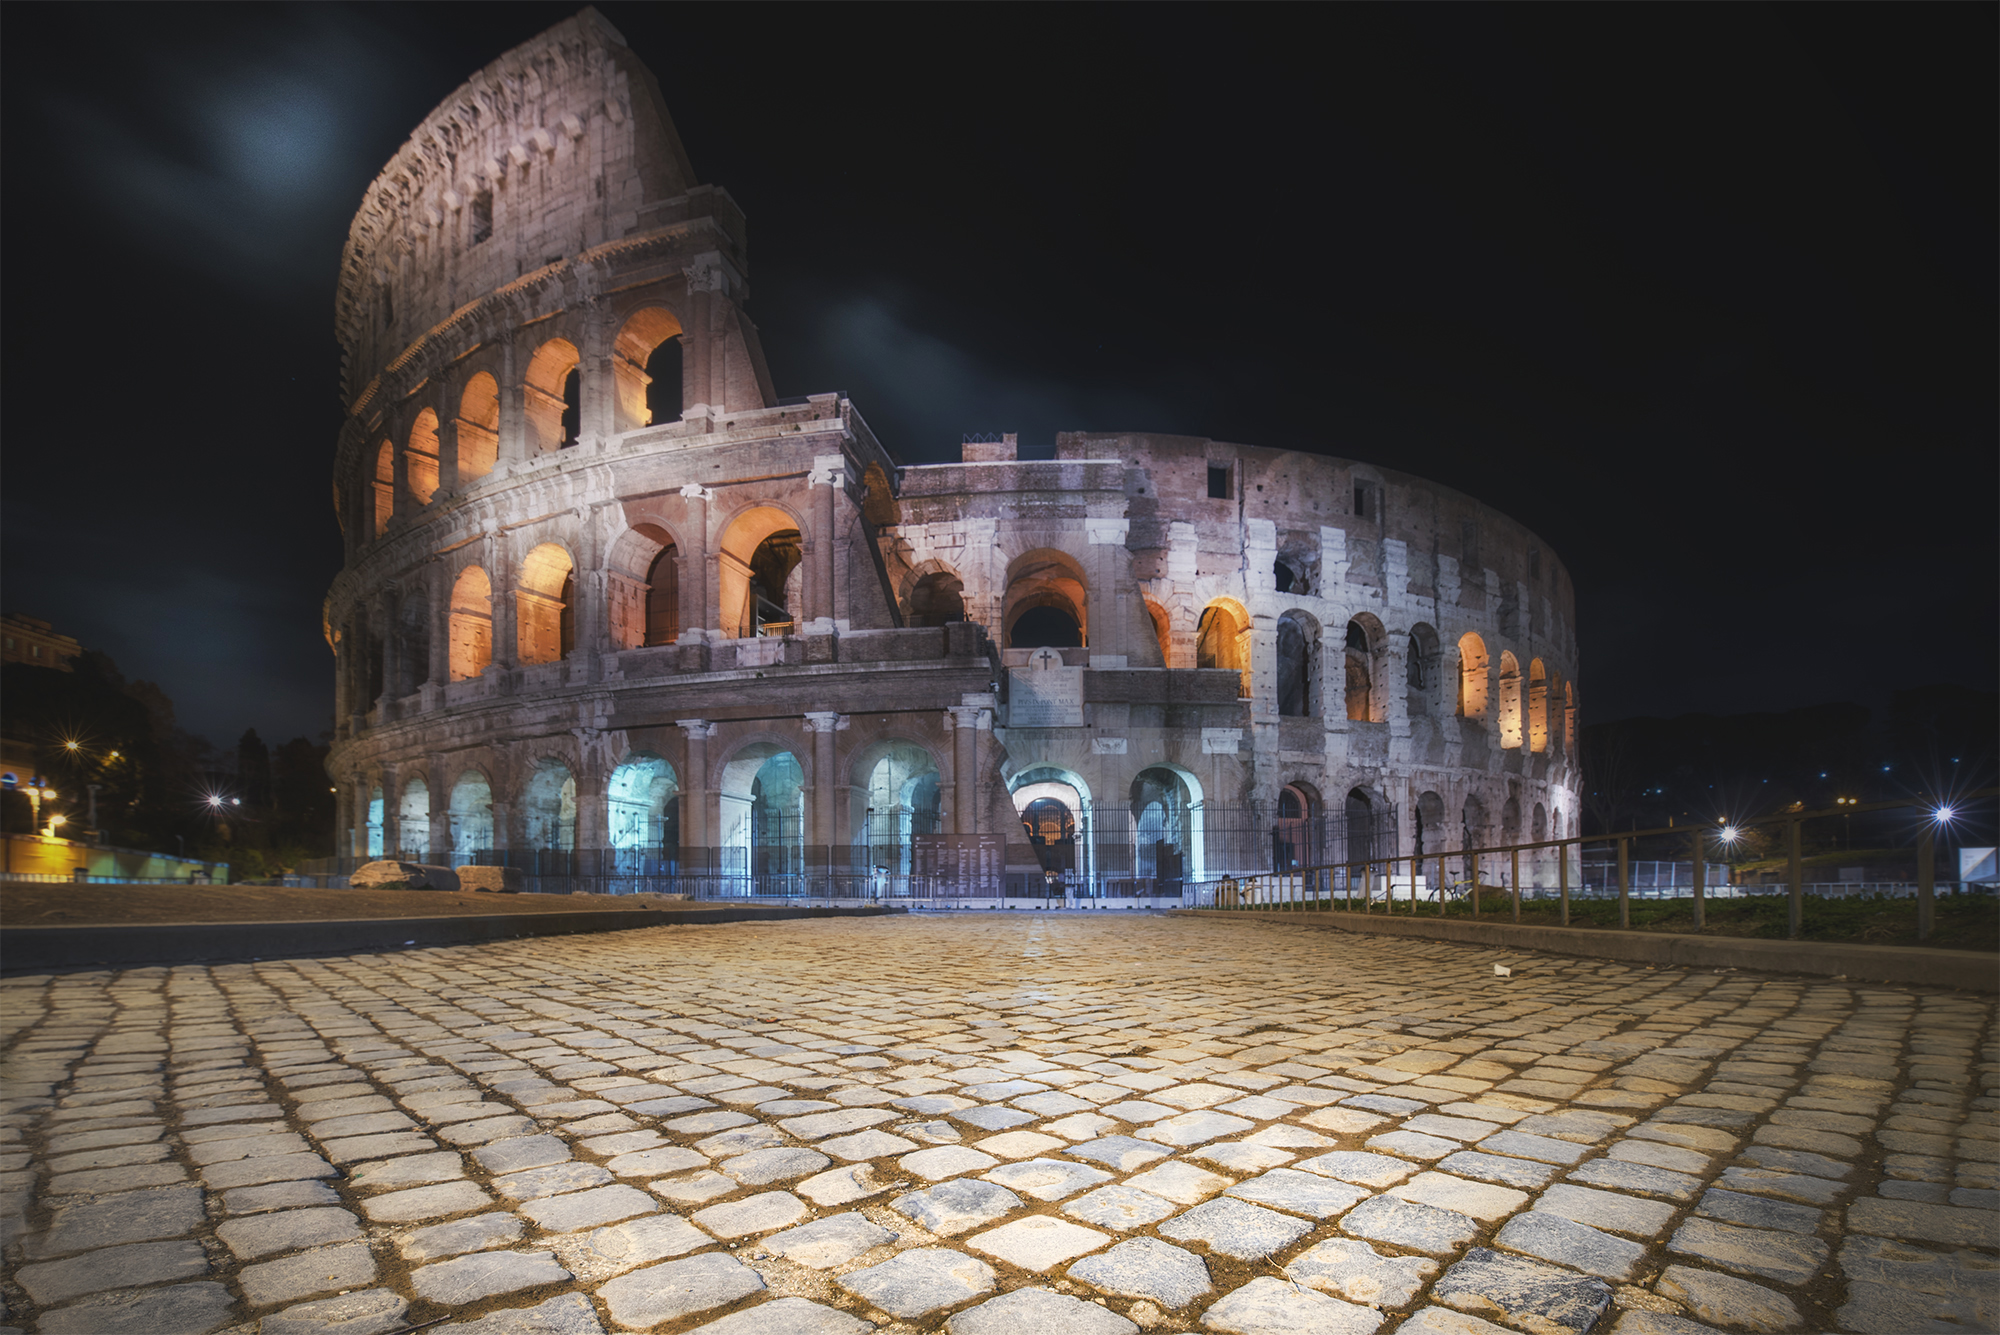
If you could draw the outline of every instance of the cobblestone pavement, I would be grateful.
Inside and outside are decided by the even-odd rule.
[[[4,984],[6,1325],[59,1335],[378,1334],[440,1317],[458,1335],[571,1335],[617,1329],[745,1335],[947,1330],[962,1335],[1158,1330],[1669,1335],[1704,1330],[1985,1331],[2000,1326],[1992,999],[1963,993],[1530,957],[1498,977],[1494,950],[1213,919],[1025,913],[662,929],[342,958],[10,978]]]

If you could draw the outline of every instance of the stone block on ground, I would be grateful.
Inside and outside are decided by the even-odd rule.
[[[250,1305],[263,1306],[294,1302],[321,1294],[366,1287],[376,1279],[376,1265],[365,1242],[355,1242],[244,1267],[237,1273],[237,1281]]]
[[[46,1306],[88,1294],[188,1278],[206,1273],[209,1266],[200,1244],[192,1241],[159,1241],[107,1247],[61,1260],[20,1266],[13,1278],[37,1304]]]
[[[1347,1303],[1311,1289],[1304,1289],[1266,1275],[1250,1281],[1210,1306],[1202,1317],[1202,1328],[1228,1335],[1372,1335],[1384,1319],[1382,1314],[1369,1308]]]
[[[793,1188],[798,1194],[824,1208],[847,1204],[888,1190],[887,1184],[878,1181],[870,1165],[862,1163],[830,1169],[798,1183]]]
[[[522,872],[514,867],[481,866],[467,865],[455,868],[460,889],[475,892],[517,894],[523,892],[525,881]]]
[[[1568,1174],[1569,1181],[1618,1191],[1657,1196],[1683,1203],[1693,1201],[1704,1187],[1700,1179],[1689,1175],[1649,1166],[1602,1157],[1585,1164]]]
[[[527,1201],[610,1184],[614,1181],[613,1175],[602,1166],[577,1162],[570,1162],[495,1178],[491,1185],[502,1194],[512,1200]]]
[[[1347,1210],[1370,1193],[1366,1189],[1332,1179],[1287,1168],[1274,1168],[1265,1173],[1238,1183],[1226,1190],[1226,1195],[1317,1219],[1328,1219]]]
[[[690,1216],[693,1222],[724,1240],[777,1230],[797,1223],[809,1213],[807,1205],[788,1192],[772,1191],[743,1199],[709,1207]]]
[[[235,1300],[222,1284],[206,1281],[155,1288],[123,1291],[86,1298],[71,1305],[42,1312],[36,1320],[36,1329],[44,1335],[205,1335],[228,1322]]]
[[[314,1207],[229,1219],[217,1228],[216,1235],[239,1260],[252,1260],[277,1253],[355,1240],[362,1234],[359,1223],[348,1210],[335,1207]]]
[[[1131,1320],[1096,1304],[1040,1288],[1022,1288],[984,1302],[953,1315],[944,1326],[948,1335],[1135,1335],[1140,1328]]]
[[[761,1275],[725,1253],[710,1252],[627,1273],[600,1286],[596,1295],[606,1303],[614,1320],[622,1326],[642,1329],[734,1302],[766,1288]]]
[[[1143,1227],[1175,1213],[1174,1204],[1123,1183],[1103,1187],[1077,1198],[1062,1208],[1064,1214],[1089,1224],[1129,1231]]]
[[[1215,1252],[1245,1260],[1253,1260],[1283,1249],[1313,1228],[1309,1222],[1224,1196],[1198,1206],[1158,1226],[1158,1233],[1178,1241],[1203,1243]]]
[[[658,1207],[654,1199],[646,1193],[628,1185],[617,1184],[533,1200],[518,1207],[520,1213],[541,1228],[553,1232],[571,1232],[596,1227],[640,1214],[653,1213]]]
[[[1486,1222],[1499,1220],[1521,1209],[1529,1199],[1526,1193],[1505,1187],[1438,1172],[1425,1172],[1390,1189],[1388,1194],[1397,1198],[1453,1211]]]
[[[1840,1328],[1870,1335],[1895,1335],[1922,1330],[2000,1330],[2000,1265],[1990,1256],[1969,1250],[1941,1253],[1893,1240],[1866,1236],[1849,1238],[1840,1246],[1840,1266],[1847,1279],[1846,1301],[1837,1314]]]
[[[1698,1319],[1713,1324],[1744,1328],[1754,1332],[1778,1332],[1795,1330],[1803,1319],[1787,1296],[1746,1280],[1685,1266],[1669,1265],[1654,1286],[1658,1294],[1684,1304]]]
[[[725,1160],[717,1166],[720,1171],[746,1185],[761,1185],[812,1175],[826,1168],[832,1162],[827,1155],[801,1147],[773,1147]]]
[[[867,1335],[875,1329],[871,1324],[838,1309],[824,1306],[799,1297],[787,1297],[760,1304],[694,1328],[688,1335]]]
[[[1340,1220],[1341,1230],[1358,1237],[1432,1255],[1449,1255],[1478,1235],[1478,1222],[1457,1212],[1381,1194],[1366,1201]]]
[[[1643,1246],[1598,1230],[1559,1214],[1535,1210],[1512,1217],[1495,1236],[1496,1246],[1520,1252],[1608,1280],[1623,1282],[1635,1277],[1647,1251]]]
[[[457,1181],[393,1192],[364,1199],[361,1203],[363,1211],[375,1222],[398,1223],[440,1218],[487,1208],[493,1204],[492,1198],[471,1181]]]
[[[375,1191],[384,1191],[463,1179],[465,1175],[463,1161],[458,1154],[450,1152],[435,1152],[363,1164],[353,1170],[349,1180],[354,1188]]]
[[[1864,1197],[1853,1202],[1846,1211],[1846,1224],[1849,1234],[1867,1234],[1954,1246],[1995,1246],[1996,1217],[1992,1211],[1957,1206]]]
[[[1560,1166],[1475,1151],[1462,1151],[1437,1162],[1435,1166],[1439,1171],[1527,1190],[1535,1190],[1545,1185],[1562,1171]]]
[[[1087,1187],[1111,1180],[1112,1175],[1102,1170],[1067,1161],[1039,1158],[997,1166],[983,1175],[984,1180],[1045,1201],[1059,1200]]]
[[[877,1246],[893,1241],[897,1235],[871,1222],[856,1211],[820,1219],[767,1237],[762,1244],[773,1252],[796,1263],[817,1269],[825,1269],[842,1264]]]
[[[1329,1239],[1307,1250],[1286,1266],[1286,1274],[1296,1281],[1331,1293],[1351,1302],[1377,1307],[1401,1308],[1413,1300],[1420,1288],[1442,1269],[1437,1262],[1422,1257],[1382,1256],[1366,1243],[1345,1239]]]
[[[411,1272],[410,1283],[419,1297],[444,1306],[461,1306],[489,1297],[571,1279],[570,1272],[558,1264],[553,1253],[482,1252],[424,1266]]]
[[[885,1263],[844,1274],[836,1281],[842,1289],[896,1317],[913,1318],[993,1292],[997,1281],[992,1268],[976,1258],[945,1248],[916,1248],[901,1253]]]
[[[1822,1270],[1830,1254],[1827,1244],[1818,1238],[1794,1233],[1742,1227],[1693,1216],[1682,1224],[1667,1244],[1670,1251],[1699,1258],[1734,1272],[1770,1278],[1792,1286],[1806,1283]]]
[[[520,1238],[523,1225],[516,1216],[502,1212],[494,1212],[416,1230],[400,1243],[399,1250],[404,1259],[415,1261],[439,1259],[512,1244]]]
[[[890,1202],[888,1207],[940,1236],[952,1236],[991,1222],[1021,1207],[1023,1203],[1013,1192],[995,1183],[973,1179],[957,1179],[902,1196]]]
[[[1736,1192],[1717,1187],[1704,1192],[1696,1207],[1697,1214],[1748,1227],[1782,1230],[1811,1236],[1818,1233],[1825,1216],[1825,1211],[1767,1197]]]
[[[387,1335],[404,1327],[408,1301],[390,1289],[377,1288],[359,1291],[293,1306],[264,1317],[258,1327],[259,1335]]]
[[[1491,1317],[1535,1335],[1585,1335],[1611,1305],[1612,1289],[1602,1281],[1537,1262],[1476,1247],[1446,1271],[1433,1287],[1432,1299],[1446,1306],[1482,1317]]]
[[[1100,1164],[1119,1172],[1132,1171],[1169,1156],[1171,1151],[1157,1142],[1120,1135],[1113,1135],[1073,1145],[1067,1151],[1071,1156]]]
[[[1420,1171],[1416,1164],[1386,1155],[1353,1151],[1335,1151],[1298,1161],[1293,1168],[1368,1187],[1386,1188]]]
[[[1068,1276],[1112,1295],[1151,1301],[1169,1309],[1183,1308],[1211,1291],[1211,1278],[1205,1262],[1199,1256],[1157,1239],[1142,1237],[1123,1242],[1102,1253],[1082,1259],[1069,1267]]]
[[[658,1180],[649,1183],[649,1190],[665,1199],[684,1206],[699,1205],[738,1190],[740,1185],[732,1179],[712,1170],[704,1171],[677,1178]]]
[[[1105,1245],[1112,1237],[1099,1231],[1046,1215],[1032,1215],[971,1236],[966,1241],[967,1246],[1023,1269],[1044,1272]]]
[[[1231,1185],[1231,1180],[1180,1160],[1171,1160],[1127,1179],[1124,1185],[1182,1205],[1193,1205],[1214,1195]]]
[[[58,1207],[48,1230],[28,1243],[26,1254],[33,1259],[45,1259],[79,1251],[180,1236],[193,1232],[205,1219],[201,1189],[192,1185],[156,1188],[97,1198]]]
[[[461,878],[452,868],[393,860],[378,860],[363,865],[350,874],[349,885],[352,889],[395,889],[454,892],[462,888]],[[486,869],[467,868],[473,871]]]

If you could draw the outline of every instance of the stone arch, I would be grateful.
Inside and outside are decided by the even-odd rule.
[[[1356,785],[1347,792],[1344,803],[1345,829],[1345,850],[1343,861],[1350,863],[1370,862],[1390,855],[1394,849],[1382,846],[1377,833],[1389,810],[1388,798],[1378,790],[1366,785]]]
[[[429,680],[431,634],[430,595],[426,584],[417,584],[406,591],[398,600],[395,611],[395,631],[400,647],[398,658],[400,665],[399,680],[393,684],[393,692],[399,695],[408,694]]]
[[[490,474],[497,462],[498,446],[499,402],[498,382],[490,372],[480,371],[469,377],[461,393],[456,431],[457,443],[457,484],[462,486]]]
[[[1380,706],[1382,626],[1370,613],[1351,617],[1346,626],[1344,646],[1344,698],[1346,717],[1351,721],[1383,722],[1384,712]]]
[[[646,305],[633,312],[625,321],[614,340],[613,372],[617,413],[613,431],[622,432],[681,418],[683,410],[681,363],[683,326],[677,316],[663,306]]]
[[[722,635],[727,638],[752,638],[762,634],[764,625],[790,625],[795,619],[795,586],[802,552],[799,518],[778,505],[763,501],[748,506],[730,519],[723,531],[718,560]]]
[[[1541,842],[1549,838],[1549,818],[1547,808],[1539,801],[1533,805],[1531,816],[1530,842]]]
[[[725,869],[740,874],[783,874],[802,870],[805,833],[806,771],[802,760],[785,741],[767,736],[746,739],[715,772],[719,794],[719,818],[716,844],[722,851]]]
[[[1503,651],[1499,659],[1498,682],[1499,691],[1498,728],[1500,745],[1504,749],[1518,749],[1522,744],[1522,699],[1520,674],[1517,660],[1511,651]]]
[[[1149,597],[1142,599],[1152,626],[1160,657],[1159,667],[1168,668],[1175,666],[1172,648],[1172,628],[1171,615],[1162,604]]]
[[[678,857],[679,841],[678,781],[673,767],[663,758],[649,751],[629,753],[612,772],[606,786],[607,834],[610,847],[621,852],[632,850],[663,853],[671,860]]]
[[[1521,810],[1518,796],[1510,793],[1502,806],[1500,817],[1501,845],[1511,845],[1523,842],[1521,835]]]
[[[1293,780],[1279,789],[1274,806],[1272,853],[1273,869],[1279,871],[1293,870],[1318,864],[1325,861],[1324,832],[1324,802],[1317,788],[1305,780]]]
[[[1530,663],[1528,689],[1528,740],[1531,753],[1546,753],[1550,747],[1548,708],[1548,673],[1543,661],[1537,657]]]
[[[1461,718],[1483,723],[1487,714],[1489,685],[1489,664],[1486,646],[1479,634],[1468,632],[1459,639],[1458,713]]]
[[[574,650],[575,563],[567,549],[560,544],[551,542],[535,546],[522,561],[516,591],[518,657],[522,664],[539,664],[560,661]]]
[[[530,359],[523,383],[523,400],[531,452],[551,452],[575,445],[580,423],[579,352],[573,343],[558,336],[541,344]]]
[[[936,754],[928,746],[899,736],[878,739],[856,753],[848,767],[855,800],[850,803],[851,841],[868,867],[886,866],[900,875],[912,871],[913,838],[938,834],[941,823],[941,771]]]
[[[375,457],[372,482],[372,510],[373,532],[378,537],[386,532],[394,512],[394,448],[392,442],[385,439],[379,444]]]
[[[1273,583],[1275,592],[1297,596],[1307,596],[1316,594],[1314,575],[1315,564],[1310,553],[1294,545],[1289,545],[1277,554],[1273,564]]]
[[[448,800],[448,824],[451,840],[451,852],[461,858],[492,847],[495,835],[491,780],[482,769],[468,768],[454,782]]]
[[[888,476],[879,463],[871,461],[863,472],[861,506],[864,518],[877,529],[900,524],[900,509]]]
[[[520,807],[524,845],[531,849],[573,851],[575,846],[577,807],[577,785],[573,772],[563,760],[553,757],[543,757],[537,761],[522,789]]]
[[[1469,793],[1465,799],[1461,810],[1462,848],[1484,847],[1491,833],[1490,818],[1484,800],[1476,793]]]
[[[1007,648],[1080,647],[1088,645],[1088,583],[1080,563],[1068,554],[1053,548],[1036,548],[1015,557],[1008,565],[1002,612],[1003,641]]]
[[[1407,715],[1412,718],[1429,716],[1432,712],[1432,704],[1438,680],[1441,650],[1437,631],[1426,623],[1418,623],[1410,628],[1406,667]]]
[[[678,545],[670,531],[655,522],[645,521],[634,524],[613,542],[607,562],[607,620],[612,645],[626,649],[676,643],[680,628],[679,591],[680,578]]]
[[[1251,621],[1247,610],[1236,599],[1224,597],[1209,601],[1199,616],[1196,633],[1196,668],[1237,670],[1240,677],[1239,695],[1244,698],[1250,697],[1252,684]]]
[[[1040,765],[1021,771],[1009,779],[1009,794],[1022,821],[1024,836],[1044,871],[1088,871],[1090,797],[1087,782],[1073,771],[1060,766]]]
[[[1279,618],[1276,635],[1277,698],[1278,712],[1281,716],[1314,717],[1321,713],[1321,628],[1317,619],[1303,611],[1293,608]]]
[[[1418,796],[1413,815],[1413,851],[1418,857],[1444,852],[1448,846],[1449,833],[1446,823],[1446,809],[1442,796],[1434,791],[1426,790]]]
[[[404,773],[397,811],[398,843],[401,854],[421,862],[430,855],[430,824],[432,797],[428,775],[420,768]]]
[[[492,661],[492,639],[493,631],[491,581],[484,569],[476,565],[468,565],[462,569],[453,586],[449,615],[449,675],[452,682],[477,678]]]
[[[964,582],[960,575],[946,563],[935,559],[925,561],[905,575],[902,601],[905,625],[911,627],[936,627],[965,621]]]
[[[1162,764],[1147,767],[1135,775],[1129,788],[1129,806],[1133,843],[1137,853],[1135,875],[1164,879],[1203,879],[1206,868],[1203,791],[1198,777],[1177,766]]]
[[[438,416],[433,408],[425,407],[417,414],[407,438],[405,465],[408,491],[420,505],[429,505],[440,483],[439,461]]]

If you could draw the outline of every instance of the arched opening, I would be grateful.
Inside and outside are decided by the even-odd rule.
[[[491,788],[487,777],[479,771],[469,770],[462,774],[454,784],[449,799],[448,815],[452,854],[466,856],[492,847],[494,832]]]
[[[1375,797],[1369,790],[1357,786],[1349,790],[1345,800],[1345,848],[1344,861],[1351,863],[1364,863],[1372,861],[1387,851],[1378,847],[1377,830],[1378,820],[1382,813],[1378,811]]]
[[[576,443],[579,420],[576,375],[580,359],[577,349],[566,339],[556,338],[543,343],[530,359],[523,385],[523,400],[531,450],[542,452],[552,452]]]
[[[1529,744],[1533,753],[1544,753],[1548,751],[1550,742],[1548,719],[1548,674],[1542,659],[1534,659],[1530,664],[1528,707]]]
[[[1006,647],[1023,649],[1084,647],[1088,642],[1087,587],[1080,565],[1066,554],[1049,549],[1037,549],[1016,558],[1009,566],[1002,618]]]
[[[671,766],[662,758],[648,754],[634,754],[613,770],[607,785],[607,829],[610,846],[615,850],[661,853],[670,861],[677,860],[679,843],[677,781]]]
[[[1320,629],[1317,621],[1308,614],[1296,610],[1285,613],[1279,620],[1277,630],[1277,703],[1280,716],[1309,717],[1320,713],[1319,688]]]
[[[384,439],[377,450],[372,484],[373,518],[374,533],[379,536],[385,533],[393,516],[394,498],[394,452],[392,443]]]
[[[1067,806],[1054,798],[1039,798],[1030,802],[1022,811],[1022,820],[1028,841],[1042,870],[1062,872],[1074,869],[1075,863],[1076,826],[1073,815]]]
[[[1372,695],[1373,691],[1372,648],[1366,629],[1357,621],[1351,620],[1347,625],[1345,635],[1345,716],[1351,721],[1372,721]]]
[[[1196,668],[1234,670],[1239,674],[1239,697],[1248,699],[1252,692],[1252,660],[1250,640],[1250,618],[1240,604],[1225,598],[1209,604],[1202,612],[1196,627]]]
[[[938,769],[929,751],[906,741],[890,741],[868,749],[855,768],[856,787],[864,799],[862,811],[852,814],[857,836],[854,841],[869,868],[884,867],[897,874],[911,873],[914,838],[936,834],[941,824],[941,794]]]
[[[573,565],[567,552],[558,544],[544,543],[531,550],[522,563],[517,594],[517,634],[519,661],[526,665],[561,661],[574,647],[574,590]]]
[[[577,801],[576,781],[567,766],[552,758],[540,762],[526,785],[522,800],[522,830],[528,849],[573,851],[575,844]]]
[[[671,535],[655,523],[643,522],[626,531],[613,544],[606,562],[607,621],[611,642],[621,650],[676,643],[679,635],[678,549]]]
[[[1313,593],[1310,561],[1302,555],[1292,552],[1279,554],[1272,565],[1275,592],[1305,595]]]
[[[426,407],[419,412],[408,436],[405,466],[409,491],[419,504],[426,505],[432,500],[440,481],[439,462],[438,417],[433,409]]]
[[[405,780],[398,808],[398,844],[402,855],[421,861],[430,855],[430,830],[431,796],[428,780],[420,775]]]
[[[1009,781],[1010,796],[1023,823],[1025,837],[1043,871],[1067,872],[1073,870],[1088,873],[1088,830],[1085,818],[1090,796],[1085,781],[1071,770],[1045,764],[1017,773]]]
[[[906,624],[912,627],[938,627],[966,620],[963,596],[963,583],[957,574],[948,570],[940,570],[925,574],[911,587],[907,601]]]
[[[1136,875],[1175,883],[1201,874],[1201,805],[1198,793],[1181,774],[1170,768],[1156,766],[1140,771],[1131,784],[1129,808],[1134,832]]]
[[[460,574],[453,587],[449,618],[449,671],[451,681],[462,681],[478,677],[492,661],[491,582],[485,571],[477,566],[468,566]]]
[[[900,508],[889,479],[879,463],[870,462],[863,473],[861,505],[863,516],[869,524],[879,529],[900,523]]]
[[[668,645],[677,641],[679,634],[678,576],[678,549],[670,543],[661,549],[648,568],[645,601],[644,644],[648,646]]]
[[[725,532],[720,546],[719,573],[722,633],[729,638],[753,638],[760,635],[789,633],[795,621],[791,610],[796,604],[798,572],[802,553],[801,536],[793,517],[773,507],[759,505],[734,518]]]
[[[1164,607],[1150,599],[1145,599],[1144,604],[1152,625],[1160,656],[1159,666],[1166,668],[1174,667],[1170,615]]]
[[[1487,650],[1481,637],[1468,631],[1459,641],[1460,662],[1457,712],[1462,718],[1483,722],[1487,711],[1489,678]]]
[[[1499,732],[1500,744],[1503,749],[1518,749],[1522,744],[1522,715],[1521,684],[1518,663],[1511,651],[1503,651],[1499,663]]]
[[[1427,624],[1419,623],[1411,628],[1406,649],[1407,655],[1406,671],[1407,715],[1413,718],[1429,716],[1432,712],[1432,702],[1438,677],[1439,641],[1435,630]]]
[[[805,819],[804,773],[796,757],[774,742],[753,743],[735,754],[721,769],[718,844],[723,851],[725,869],[736,874],[775,875],[802,872]]]
[[[482,371],[469,378],[461,396],[457,429],[457,484],[462,486],[489,474],[497,462],[499,411],[498,384],[492,374]]]
[[[1500,835],[1502,846],[1513,845],[1521,842],[1521,812],[1518,798],[1510,795],[1502,806]]]
[[[1536,802],[1532,808],[1531,841],[1540,842],[1549,838],[1549,823],[1546,809],[1542,803]]]
[[[385,856],[385,828],[386,806],[384,791],[380,784],[372,786],[367,808],[366,835],[367,856],[378,859]]]
[[[1461,817],[1461,835],[1464,848],[1476,848],[1484,846],[1489,834],[1489,817],[1482,799],[1477,794],[1470,794],[1463,802]]]
[[[1323,824],[1318,818],[1322,813],[1318,793],[1305,783],[1296,782],[1279,789],[1276,805],[1276,817],[1273,830],[1273,871],[1286,871],[1308,866],[1324,861]]]
[[[1420,857],[1445,851],[1449,834],[1446,824],[1446,813],[1443,798],[1434,791],[1426,791],[1418,797],[1414,815],[1414,853]]]
[[[650,425],[678,421],[683,416],[681,323],[672,313],[660,307],[646,307],[628,318],[614,341],[613,373],[617,391],[617,431],[623,432]]]

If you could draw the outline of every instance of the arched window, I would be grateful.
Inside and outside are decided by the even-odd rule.
[[[1248,699],[1252,691],[1252,662],[1249,618],[1240,605],[1230,600],[1218,600],[1204,609],[1197,623],[1196,636],[1196,668],[1201,669],[1223,669],[1237,671],[1240,676],[1239,696]]]
[[[477,678],[492,661],[491,582],[485,571],[478,566],[467,566],[454,584],[449,617],[449,671],[452,682]]]
[[[628,318],[615,340],[613,365],[618,411],[616,429],[621,432],[680,420],[683,413],[681,323],[672,313],[661,307],[646,307]]]
[[[795,873],[803,869],[805,826],[804,773],[797,759],[787,750],[772,742],[757,742],[743,748],[722,767],[719,784],[720,833],[717,843],[723,851],[724,868],[736,874],[774,875]]]
[[[1411,628],[1407,648],[1406,679],[1407,713],[1412,718],[1429,716],[1433,711],[1432,707],[1437,683],[1440,652],[1438,637],[1434,629],[1427,624],[1419,623]]]
[[[1446,851],[1450,833],[1447,827],[1444,801],[1436,791],[1425,791],[1418,799],[1414,815],[1413,850],[1418,857]]]
[[[461,397],[457,427],[457,482],[461,487],[489,474],[497,462],[499,411],[498,385],[493,375],[482,371],[469,378]]]
[[[439,463],[438,419],[435,410],[428,407],[419,412],[409,434],[406,456],[407,485],[412,496],[423,506],[431,502],[440,480]]]
[[[853,814],[858,836],[854,842],[865,851],[865,866],[886,867],[900,875],[912,872],[914,839],[937,834],[941,819],[940,773],[928,750],[908,742],[892,741],[868,749],[855,766],[856,789],[865,799],[862,811]]]
[[[1002,620],[1007,648],[1061,648],[1082,647],[1088,643],[1087,587],[1080,564],[1064,553],[1043,548],[1020,556],[1009,565]]]
[[[1518,749],[1522,744],[1522,712],[1521,683],[1518,663],[1511,651],[1503,651],[1499,665],[1499,726],[1500,744],[1503,749]]]
[[[1293,783],[1282,788],[1277,795],[1272,864],[1275,871],[1284,871],[1312,865],[1325,861],[1323,822],[1318,819],[1321,813],[1317,794],[1304,783]]]
[[[1371,861],[1378,855],[1377,824],[1380,816],[1374,795],[1368,790],[1358,786],[1350,789],[1345,801],[1345,849],[1339,860],[1348,863],[1359,863]]]
[[[1201,799],[1197,789],[1190,786],[1189,777],[1167,767],[1157,766],[1142,770],[1132,781],[1129,806],[1137,854],[1135,874],[1170,882],[1203,876]]]
[[[792,611],[796,579],[802,553],[802,539],[795,520],[785,512],[769,505],[749,509],[732,520],[723,536],[718,560],[722,633],[728,638],[754,638],[763,634],[788,634],[795,620]]]
[[[945,570],[926,573],[910,588],[906,620],[910,627],[937,627],[964,621],[966,617],[963,599],[963,582],[954,572]]]
[[[1312,562],[1308,556],[1297,552],[1285,552],[1276,557],[1273,566],[1274,588],[1276,592],[1303,595],[1314,593],[1311,574]]]
[[[1538,842],[1546,840],[1549,836],[1549,821],[1545,806],[1538,801],[1532,808],[1531,841]]]
[[[1372,698],[1373,691],[1372,648],[1367,631],[1357,620],[1347,624],[1345,639],[1345,701],[1346,717],[1351,721],[1373,721]]]
[[[580,359],[576,347],[566,339],[556,338],[543,343],[530,359],[523,385],[523,398],[531,451],[552,452],[576,443],[576,426],[574,380]]]
[[[1543,660],[1536,659],[1531,662],[1529,676],[1528,722],[1530,750],[1535,753],[1548,752],[1550,741],[1548,719],[1548,676]]]
[[[1311,717],[1320,713],[1319,686],[1320,633],[1317,621],[1305,612],[1289,611],[1280,618],[1277,629],[1277,703],[1280,716]]]
[[[607,828],[610,846],[615,850],[655,852],[665,855],[670,862],[677,859],[679,844],[677,810],[673,800],[677,793],[677,781],[671,766],[664,759],[648,754],[630,756],[613,771],[607,785]]]
[[[1487,711],[1489,673],[1487,651],[1482,639],[1477,634],[1468,632],[1459,641],[1460,670],[1459,675],[1458,714],[1468,720],[1483,722]]]
[[[1150,599],[1145,599],[1145,607],[1152,625],[1160,656],[1159,667],[1168,668],[1174,667],[1170,613],[1163,607]]]
[[[1501,815],[1501,840],[1503,845],[1513,845],[1521,842],[1521,818],[1520,805],[1517,797],[1510,796],[1503,805]]]
[[[517,592],[517,651],[522,664],[539,664],[559,661],[572,650],[574,638],[574,594],[573,565],[567,552],[555,543],[544,543],[530,551],[522,564]]]
[[[661,549],[648,568],[645,610],[644,644],[649,647],[676,643],[679,633],[678,577],[678,555],[676,546],[669,544]]]
[[[392,443],[384,439],[377,450],[372,485],[374,533],[379,536],[385,532],[393,516],[394,494],[394,452]]]

